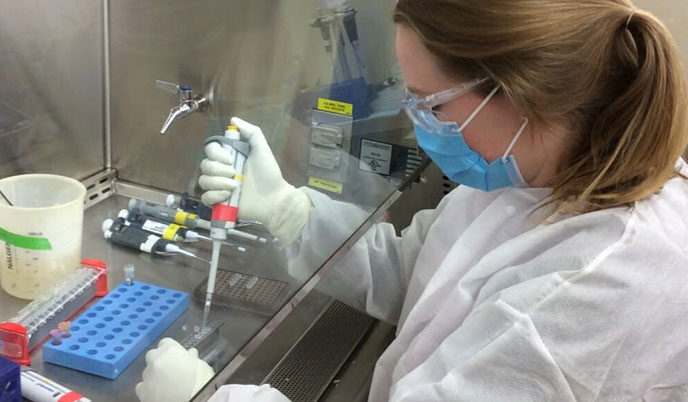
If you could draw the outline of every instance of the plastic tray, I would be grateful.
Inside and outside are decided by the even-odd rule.
[[[70,338],[64,338],[59,346],[47,341],[43,348],[44,361],[108,378],[114,379],[125,370],[127,366],[153,342],[181,315],[189,308],[189,297],[187,293],[140,282],[135,282],[130,287],[123,283],[73,321]]]

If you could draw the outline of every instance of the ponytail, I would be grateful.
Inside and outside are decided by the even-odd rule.
[[[563,200],[574,196],[583,209],[593,209],[628,204],[647,197],[659,190],[668,178],[675,174],[675,162],[680,158],[688,141],[686,90],[684,72],[674,45],[665,27],[653,16],[640,10],[632,13],[630,19],[620,16],[618,34],[612,40],[608,56],[609,83],[619,89],[598,112],[591,111],[586,117],[590,122],[588,142],[579,146],[572,159],[572,164],[554,181],[563,184],[555,189],[555,198]],[[584,190],[579,193],[573,192],[568,188]]]

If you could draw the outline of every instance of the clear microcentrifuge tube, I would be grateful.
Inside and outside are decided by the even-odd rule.
[[[127,264],[124,266],[125,280],[127,286],[132,286],[133,284],[134,278],[135,266],[132,264]]]
[[[69,338],[71,335],[70,330],[71,322],[69,321],[64,321],[58,324],[58,329],[62,331],[63,335],[61,336],[64,338]]]
[[[50,335],[52,339],[52,344],[54,345],[58,345],[62,344],[62,339],[64,336],[64,332],[60,329],[54,329],[50,331]]]

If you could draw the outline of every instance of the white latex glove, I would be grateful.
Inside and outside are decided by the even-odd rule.
[[[290,400],[279,391],[265,384],[260,386],[252,385],[243,385],[234,384],[230,385],[226,385],[219,388],[207,402],[242,402],[246,401],[259,402],[290,402]]]
[[[242,139],[246,140],[250,146],[250,152],[247,160],[239,205],[239,219],[262,222],[270,232],[286,245],[291,243],[297,239],[306,223],[312,206],[310,198],[303,192],[286,182],[283,177],[281,171],[260,127],[254,125],[233,116],[231,123],[239,128]],[[206,157],[201,163],[201,170],[203,174],[199,179],[199,186],[206,191],[202,196],[202,203],[211,206],[216,203],[226,201],[236,186],[236,181],[232,179],[235,174],[232,157],[216,141],[205,146]]]
[[[141,402],[187,402],[213,377],[214,371],[206,362],[198,358],[198,351],[194,348],[187,350],[176,341],[170,338],[164,338],[159,343],[157,348],[149,351],[145,356],[146,367],[143,373],[143,381],[137,384],[135,390],[137,396]]]

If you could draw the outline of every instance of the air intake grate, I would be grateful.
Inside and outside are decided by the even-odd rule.
[[[263,382],[275,387],[294,402],[310,402],[317,401],[322,395],[355,348],[374,323],[375,319],[338,301],[332,301],[319,318],[303,336],[292,348]]]

